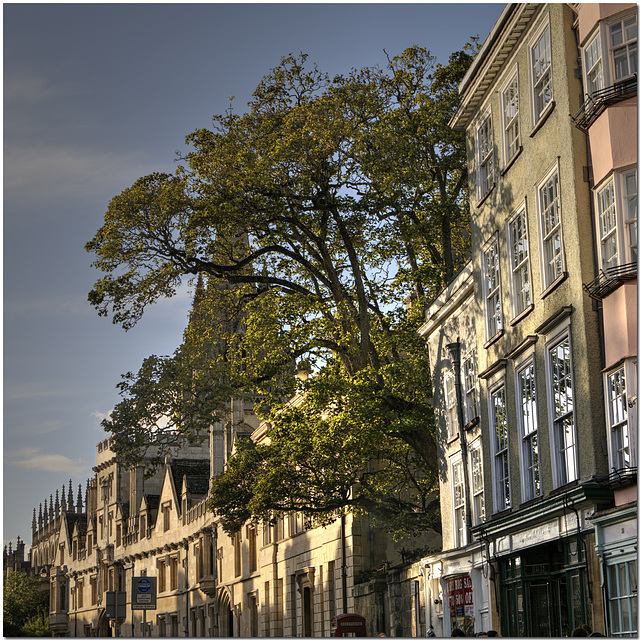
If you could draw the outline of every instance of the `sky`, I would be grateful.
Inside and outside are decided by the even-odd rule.
[[[392,57],[415,43],[428,48],[442,63],[474,35],[485,40],[504,4],[386,4],[370,3],[348,4],[48,4],[4,3],[3,8],[4,179],[3,184],[3,544],[21,537],[30,547],[32,511],[72,479],[74,496],[93,474],[97,443],[108,436],[99,424],[118,401],[116,386],[124,372],[137,370],[146,355],[172,353],[180,343],[190,307],[191,290],[185,285],[175,298],[155,304],[129,333],[102,317],[87,303],[87,294],[99,276],[85,247],[102,223],[109,200],[142,176],[155,171],[175,172],[177,152],[186,152],[185,135],[211,124],[211,116],[225,112],[233,95],[234,111],[242,112],[261,78],[287,54],[303,52],[330,76],[360,67],[386,64],[385,50]]]

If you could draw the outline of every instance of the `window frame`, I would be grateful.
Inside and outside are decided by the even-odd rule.
[[[509,457],[509,429],[506,396],[506,380],[502,377],[489,391],[489,415],[491,431],[491,436],[493,491],[493,513],[499,513],[512,507],[511,476],[511,467]],[[496,408],[494,401],[498,394],[502,394],[504,424],[502,428],[505,435],[504,442],[498,440]]]
[[[637,467],[636,442],[637,438],[636,427],[636,403],[629,401],[637,396],[637,361],[635,357],[624,359],[621,363],[603,373],[603,381],[605,397],[605,406],[609,460],[609,468],[611,472]],[[618,416],[613,404],[611,379],[614,375],[622,373],[624,387],[622,398],[618,403],[624,410],[624,418],[616,420]],[[620,464],[618,453],[621,449],[617,445],[614,431],[623,428],[623,424],[626,428],[627,447],[629,451],[629,464]]]
[[[500,109],[502,140],[503,161],[502,163],[503,169],[507,167],[512,160],[516,157],[522,146],[522,135],[520,113],[520,92],[519,71],[517,63],[511,73],[509,74],[500,91]],[[515,116],[508,118],[506,111],[513,103],[514,99],[506,97],[512,89],[515,81]],[[512,128],[516,130],[515,135],[511,135]]]
[[[637,72],[637,8],[635,11],[620,15],[606,22],[607,50],[609,66],[612,84],[622,81],[631,77]],[[627,73],[618,77],[616,69],[616,60],[615,51],[626,51]],[[635,38],[625,39],[625,31],[624,22],[632,18],[635,20],[635,29],[636,33]],[[623,39],[618,45],[613,44],[612,28],[618,24],[622,25],[621,31]],[[629,54],[630,48],[635,46],[635,54],[636,70],[632,72],[630,63],[631,57]]]
[[[570,323],[566,322],[559,326],[552,336],[548,337],[545,347],[545,362],[547,390],[547,402],[552,460],[553,486],[558,488],[571,483],[579,478],[577,443],[577,428],[574,391],[573,349]],[[566,340],[568,351],[568,370],[571,393],[571,410],[556,415],[555,399],[556,395],[553,369],[554,365],[552,352]],[[567,444],[563,434],[562,441],[558,434],[560,425],[568,416],[571,421],[571,435],[573,440],[572,444]],[[572,462],[573,474],[569,473],[570,466]],[[566,383],[567,376],[563,379]],[[570,453],[572,458],[567,458]]]
[[[465,515],[466,505],[466,498],[464,482],[464,474],[463,463],[461,455],[457,455],[450,461],[451,479],[452,511],[452,517],[454,545],[457,547],[464,547],[468,543],[467,539]]]
[[[606,572],[607,596],[607,605],[609,616],[609,632],[612,637],[637,637],[638,628],[637,611],[637,555],[625,554],[625,557],[615,557],[615,562],[608,561],[603,568]],[[623,619],[622,610],[624,606],[627,610],[627,618],[629,622],[629,629],[623,629],[621,623]],[[621,593],[620,568],[624,570],[625,577],[623,583],[627,586],[626,593]],[[632,603],[633,598],[636,598],[635,613]],[[632,586],[632,582],[635,578],[635,590]]]
[[[479,417],[479,391],[477,371],[477,358],[475,348],[466,353],[462,360],[462,373],[464,393],[464,408],[467,424]]]
[[[637,263],[637,166],[632,166],[614,171],[608,175],[593,189],[595,206],[598,265],[598,270],[605,274],[615,274],[616,268],[626,265]],[[607,240],[615,246],[615,252],[610,254],[605,249]],[[629,177],[633,185],[635,192],[629,191]],[[605,221],[610,225],[605,228]],[[609,200],[605,201],[606,194]]]
[[[509,275],[511,294],[511,315],[513,321],[523,313],[534,306],[533,284],[531,270],[531,247],[529,234],[526,202],[523,202],[507,221],[507,241],[509,257]],[[522,219],[522,233],[518,240],[526,245],[526,256],[516,263],[517,243],[514,238],[515,224]],[[523,290],[527,292],[528,298],[521,296]],[[524,281],[522,273],[526,274],[526,284]]]
[[[539,228],[542,289],[542,295],[564,276],[566,272],[566,258],[564,248],[562,212],[562,195],[559,160],[552,167],[535,186],[536,192],[536,203]],[[543,192],[555,178],[555,197],[545,208]],[[555,202],[557,222],[547,231],[547,214]],[[559,249],[554,248],[553,242],[557,232]],[[547,250],[550,245],[551,253]],[[560,269],[558,269],[558,260],[560,264]]]
[[[445,417],[447,429],[447,438],[450,439],[459,435],[459,427],[457,417],[457,412],[455,388],[455,382],[453,373],[449,372],[443,377],[443,391],[445,403]]]
[[[552,49],[549,14],[547,14],[532,36],[529,40],[528,49],[529,75],[530,81],[531,117],[531,125],[533,129],[542,121],[546,114],[552,107],[554,103],[553,92],[553,63]],[[549,99],[540,106],[538,103],[538,98],[540,94],[536,88],[540,85],[540,81],[536,79],[535,67],[539,58],[535,58],[534,50],[546,35],[549,42],[543,51],[548,53],[548,65],[545,67],[544,74],[540,76],[541,79],[545,76],[548,69],[549,77],[548,81],[540,86],[549,86]]]
[[[498,235],[496,233],[485,245],[482,252],[482,273],[485,327],[485,339],[488,341],[501,332],[504,327],[504,318],[502,300],[499,246],[498,241]],[[494,253],[495,261],[491,263],[490,253]],[[496,281],[492,287],[492,277]]]
[[[521,497],[523,503],[543,495],[542,482],[542,475],[540,467],[540,429],[537,380],[534,353],[528,353],[524,361],[517,364],[514,370],[516,395],[516,411],[518,430],[520,457]],[[525,392],[523,374],[530,371],[530,385],[528,391],[533,390],[533,400],[529,393],[525,402]],[[528,413],[532,414],[532,419],[528,419]],[[533,421],[533,428],[527,428]],[[527,404],[529,405],[527,412],[524,411]]]
[[[495,182],[495,161],[493,124],[491,108],[489,106],[482,114],[479,119],[475,129],[476,155],[476,173],[478,201],[481,201],[491,190]],[[483,151],[486,147],[486,153]]]
[[[481,442],[479,441],[469,446],[469,469],[471,500],[471,507],[472,519],[474,526],[486,521],[486,512],[484,490],[484,468]],[[477,461],[477,465],[475,465],[474,456]]]
[[[603,60],[602,45],[603,38],[599,26],[596,31],[581,49],[583,67],[585,80],[584,85],[584,90],[585,96],[592,95],[596,92],[602,90],[606,85],[607,80],[605,76],[606,70],[606,66]],[[597,58],[594,57],[592,64],[589,60],[589,49],[597,42],[599,51]],[[595,80],[599,79],[599,83],[591,81],[590,76],[595,68],[596,72]],[[599,64],[599,70],[596,69]]]

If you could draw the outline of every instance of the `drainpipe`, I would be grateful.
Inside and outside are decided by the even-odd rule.
[[[461,374],[460,347],[460,342],[456,341],[447,345],[447,349],[454,367],[454,379],[457,409],[457,415],[459,426],[459,431],[463,471],[463,477],[465,496],[465,509],[466,541],[467,545],[471,543],[471,522],[470,499],[467,457],[467,451],[466,434],[464,426]]]
[[[343,513],[341,517],[341,531],[342,553],[342,587],[343,613],[347,613],[347,573],[346,550],[346,517]]]

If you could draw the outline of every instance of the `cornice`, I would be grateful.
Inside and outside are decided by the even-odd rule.
[[[504,63],[510,56],[520,41],[522,35],[530,25],[534,17],[544,5],[540,3],[510,3],[504,10],[474,60],[459,86],[459,91],[462,97],[460,106],[449,124],[455,129],[463,129],[467,128],[499,74],[503,69]]]

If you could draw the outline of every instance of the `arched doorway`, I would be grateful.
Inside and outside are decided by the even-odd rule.
[[[217,612],[217,623],[214,635],[217,637],[234,637],[234,617],[229,594],[227,590],[221,590],[218,595]]]

